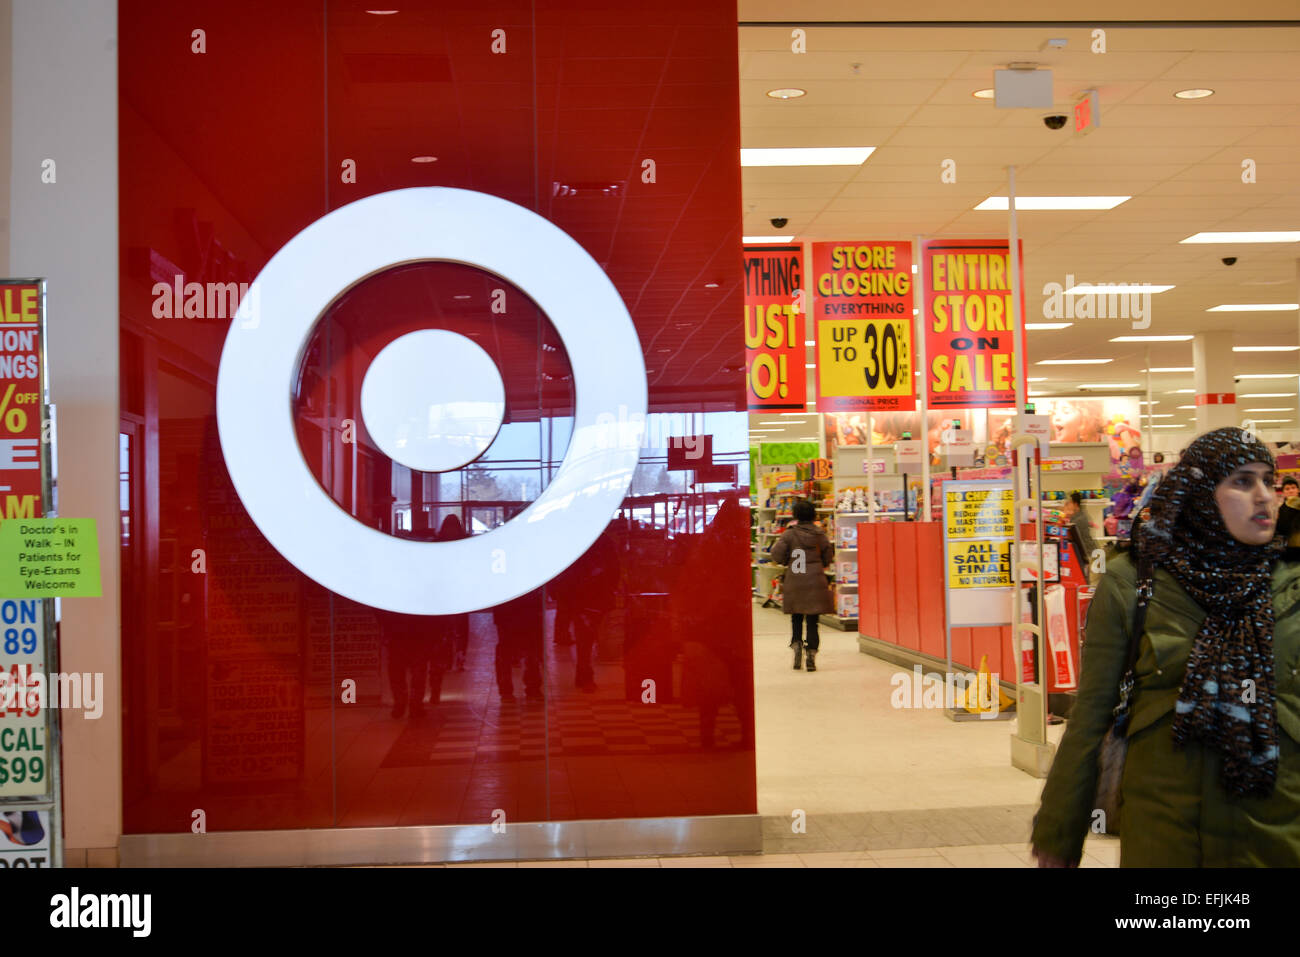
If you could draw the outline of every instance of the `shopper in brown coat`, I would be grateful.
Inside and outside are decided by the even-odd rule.
[[[799,671],[805,647],[802,632],[806,628],[807,671],[816,671],[815,658],[819,648],[818,615],[832,613],[833,607],[826,572],[832,565],[835,550],[824,531],[815,524],[816,509],[808,500],[797,500],[791,509],[796,523],[785,530],[771,549],[772,563],[788,566],[783,579],[782,599],[783,611],[792,617],[792,635],[791,646],[794,650],[793,668]]]

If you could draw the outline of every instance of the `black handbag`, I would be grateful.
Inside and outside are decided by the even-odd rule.
[[[1114,835],[1120,834],[1121,818],[1121,785],[1127,750],[1127,733],[1135,680],[1134,669],[1144,628],[1148,604],[1152,596],[1154,576],[1150,562],[1138,561],[1137,600],[1127,647],[1125,667],[1119,686],[1119,699],[1113,711],[1112,723],[1101,744],[1098,759],[1099,774],[1094,809],[1102,813],[1100,832]]]

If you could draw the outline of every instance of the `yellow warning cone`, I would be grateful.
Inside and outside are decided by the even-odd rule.
[[[988,657],[986,653],[981,659],[975,684],[966,688],[958,698],[957,706],[970,713],[1009,710],[1014,706],[1014,699],[1005,693],[988,671]],[[998,705],[992,708],[992,691],[995,687],[998,697]]]

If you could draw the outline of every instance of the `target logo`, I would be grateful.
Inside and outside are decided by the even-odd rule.
[[[236,492],[256,526],[282,556],[318,584],[359,603],[406,614],[456,614],[500,604],[545,584],[574,562],[596,541],[627,493],[639,456],[647,404],[646,374],[639,340],[626,306],[601,267],[565,231],[528,209],[484,193],[427,186],[378,194],[333,211],[305,228],[274,255],[256,279],[230,327],[222,352],[217,383],[217,415],[221,449]],[[575,391],[573,430],[563,464],[537,500],[512,520],[484,534],[448,543],[402,540],[362,524],[337,505],[317,482],[298,445],[293,423],[292,388],[307,343],[317,321],[338,297],[367,278],[398,265],[425,261],[455,261],[494,273],[526,292],[551,320],[568,354]],[[382,451],[394,460],[418,471],[449,471],[475,460],[493,443],[506,409],[502,376],[490,357],[473,340],[447,330],[429,329],[406,333],[378,352],[364,375],[360,408],[366,428]]]

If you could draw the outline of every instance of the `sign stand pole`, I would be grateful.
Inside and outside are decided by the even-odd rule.
[[[921,515],[917,520],[931,522],[932,510],[929,451],[928,447],[927,364],[928,360],[924,324],[926,319],[922,313],[924,305],[924,272],[925,266],[922,262],[922,236],[918,234],[913,239],[913,262],[918,270],[913,277],[914,326],[914,351],[919,361],[916,370],[922,374],[912,377],[917,381],[918,407],[920,411],[920,431],[925,443],[922,465],[922,496]]]
[[[1025,496],[1015,501],[1013,511],[1016,520],[1011,561],[1013,585],[1012,643],[1017,685],[1017,728],[1011,739],[1011,764],[1037,778],[1047,777],[1054,754],[1054,747],[1047,741],[1047,632],[1045,612],[1044,536],[1041,481],[1041,450],[1036,436],[1021,432],[1011,439],[1011,452],[1016,462],[1017,477],[1023,460],[1027,485],[1029,477],[1029,456],[1020,454],[1020,449],[1030,444],[1033,448],[1033,485]],[[1036,559],[1032,562],[1023,561],[1021,554],[1020,513],[1023,507],[1032,507],[1035,515],[1035,535]],[[1021,576],[1026,569],[1034,575],[1036,623],[1021,622]],[[1037,638],[1036,673],[1037,686],[1022,681],[1022,645],[1027,634]]]
[[[866,506],[868,515],[867,519],[870,524],[876,521],[874,466],[874,430],[872,413],[869,409],[866,414],[867,450],[867,477],[868,493]]]

